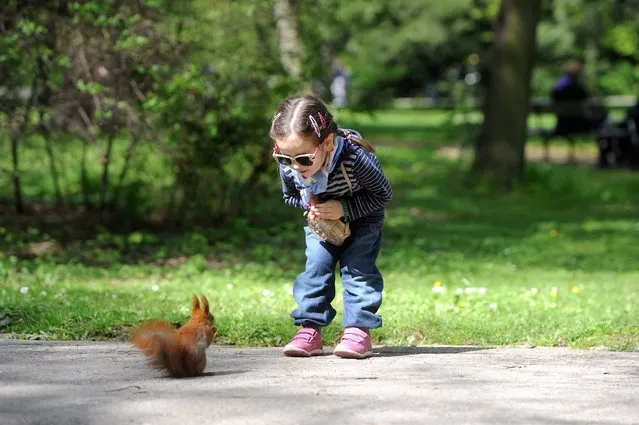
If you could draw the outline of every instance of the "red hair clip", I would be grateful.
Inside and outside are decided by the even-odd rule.
[[[313,116],[311,115],[309,115],[309,120],[310,120],[315,132],[316,135],[319,139],[321,136],[321,131],[319,126],[317,122]]]
[[[321,122],[321,127],[322,129],[326,128],[326,121],[322,113],[320,112],[318,112],[318,116]]]

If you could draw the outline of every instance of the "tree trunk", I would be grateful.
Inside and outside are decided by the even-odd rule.
[[[274,11],[274,17],[276,22],[281,60],[283,67],[294,79],[299,80],[301,73],[301,45],[298,27],[298,20],[296,8],[296,0],[275,0]]]
[[[103,166],[102,171],[100,191],[100,210],[105,212],[106,208],[106,202],[107,194],[109,183],[109,169],[111,162],[112,150],[115,137],[115,133],[108,136],[106,150],[103,156],[102,161]]]
[[[30,95],[27,103],[25,107],[22,122],[18,128],[14,129],[11,139],[12,171],[12,179],[14,203],[15,212],[22,215],[25,211],[23,200],[19,167],[19,142],[21,138],[26,137],[27,131],[30,121],[30,114],[35,103],[36,105],[38,94],[38,80],[37,76],[33,78]]]
[[[141,136],[138,134],[134,134],[131,139],[127,148],[127,150],[124,156],[124,163],[119,175],[116,185],[113,192],[112,201],[113,205],[116,206],[119,204],[121,191],[128,172],[133,157]]]
[[[497,24],[494,49],[494,55],[488,91],[484,106],[484,122],[475,147],[475,156],[471,171],[472,180],[485,179],[490,181],[499,189],[509,190],[516,178],[522,178],[525,164],[524,149],[527,136],[527,122],[530,94],[530,83],[535,60],[536,42],[536,30],[541,11],[541,0],[502,0],[501,8]]]
[[[19,138],[19,134],[16,132],[11,139],[12,165],[12,180],[13,188],[14,206],[16,214],[23,214],[25,211],[23,202],[19,169],[19,152],[18,148]]]
[[[90,193],[88,173],[87,168],[88,143],[85,138],[81,141],[83,142],[81,158],[80,181],[83,200],[84,205],[87,210],[92,210],[93,206],[90,199]]]
[[[60,186],[59,175],[56,164],[54,152],[53,147],[51,141],[51,133],[47,132],[43,132],[42,135],[45,141],[45,148],[49,160],[50,172],[52,177],[55,195],[56,203],[57,206],[61,206],[64,202],[64,200]]]

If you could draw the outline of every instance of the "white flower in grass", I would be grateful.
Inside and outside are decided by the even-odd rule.
[[[465,288],[464,293],[467,294],[473,294],[477,293],[477,288],[467,287],[469,288]]]
[[[538,290],[538,289],[534,287],[532,288],[531,288],[529,292],[531,292],[529,293],[533,295],[537,294]]]
[[[229,290],[233,289],[233,284],[229,282],[228,284],[227,282],[226,288]]]
[[[432,288],[432,292],[435,293],[441,293],[445,292],[445,288],[441,286],[433,286]]]
[[[495,303],[490,303],[488,306],[488,308],[492,310],[496,310],[497,308],[497,304]]]
[[[29,289],[28,287],[21,287],[20,290],[21,293],[25,295],[28,293]]]
[[[160,289],[159,285],[155,284],[154,283],[151,288],[153,292],[156,292],[160,290]]]
[[[273,295],[272,291],[271,291],[267,289],[263,289],[262,291],[262,295],[266,297],[272,296]]]
[[[462,295],[464,293],[464,289],[460,288],[457,288],[456,290],[456,294],[458,295]]]
[[[480,288],[478,288],[478,293],[481,295],[485,295],[487,291],[486,288],[482,287]]]

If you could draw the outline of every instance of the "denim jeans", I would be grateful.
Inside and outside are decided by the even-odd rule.
[[[354,326],[365,328],[378,328],[382,326],[382,318],[376,313],[382,303],[383,278],[375,263],[381,247],[384,211],[380,210],[368,216],[350,222],[351,236],[339,247],[320,240],[305,226],[306,238],[306,270],[298,276],[294,283],[293,294],[299,306],[290,314],[297,326],[303,325],[317,327],[327,326],[335,317],[337,311],[330,305],[335,296],[335,269],[338,261],[340,265],[340,274],[344,289],[343,295],[344,309],[342,325],[345,327]]]

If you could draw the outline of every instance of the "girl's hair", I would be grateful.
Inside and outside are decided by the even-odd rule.
[[[318,145],[324,141],[331,133],[347,138],[370,152],[374,152],[375,148],[369,143],[355,136],[349,132],[339,128],[332,115],[322,100],[314,95],[288,97],[283,101],[273,118],[269,136],[274,140],[282,140],[291,134],[295,134],[305,139],[311,139]]]

